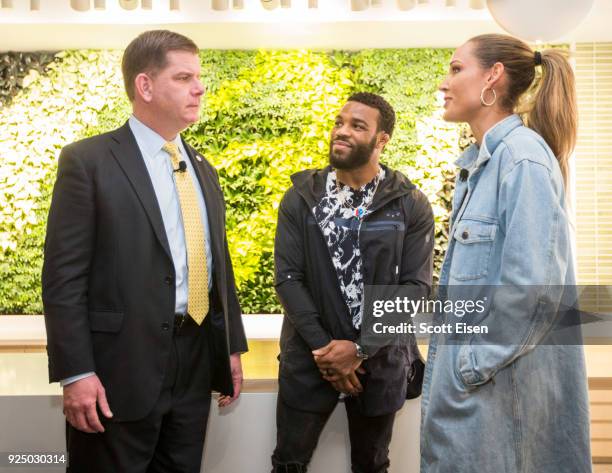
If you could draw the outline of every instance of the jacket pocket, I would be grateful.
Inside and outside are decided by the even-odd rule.
[[[488,273],[488,267],[498,224],[470,219],[465,219],[457,222],[453,235],[455,242],[453,253],[453,260],[450,272],[451,278],[458,280],[471,280],[485,277]]]
[[[93,332],[99,332],[116,333],[120,331],[123,323],[124,313],[120,312],[96,311],[89,311],[89,318],[90,330]]]
[[[381,268],[385,268],[389,272],[387,277],[383,281],[379,281],[379,284],[399,284],[403,238],[405,234],[405,227],[404,222],[392,220],[383,220],[377,221],[363,221],[360,231],[364,237],[367,235],[367,240],[362,237],[362,250],[368,254],[376,255],[376,260]]]

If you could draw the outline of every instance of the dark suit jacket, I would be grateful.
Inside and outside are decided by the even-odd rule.
[[[161,214],[147,169],[128,123],[115,131],[83,140],[65,147],[61,152],[48,222],[42,280],[50,382],[58,381],[84,372],[95,371],[104,386],[115,420],[134,420],[142,418],[151,410],[160,393],[172,340],[175,303],[175,272]],[[247,351],[247,347],[228,249],[225,230],[225,205],[215,169],[205,160],[195,160],[196,150],[185,145],[200,182],[208,213],[214,269],[213,275],[218,311],[212,309],[206,322],[213,347],[213,388],[229,395],[233,392],[228,353]]]

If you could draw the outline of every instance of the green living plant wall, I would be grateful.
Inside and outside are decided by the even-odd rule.
[[[36,52],[32,53],[18,52],[5,52],[0,54],[0,104],[4,105],[10,102],[13,97],[23,88],[23,82],[30,70],[34,69],[40,72],[46,72],[46,66],[54,60],[54,54],[49,52]]]
[[[368,50],[354,53],[301,51],[201,51],[202,77],[207,89],[200,121],[183,133],[187,140],[208,157],[218,170],[227,206],[228,238],[244,313],[268,313],[281,311],[273,289],[273,243],[278,205],[294,171],[327,165],[329,134],[335,115],[351,93],[364,90],[383,94],[397,111],[396,131],[382,158],[385,163],[403,171],[430,197],[436,217],[436,268],[439,268],[446,239],[445,231],[451,192],[452,161],[458,152],[458,128],[442,122],[435,92],[447,68],[450,50],[410,49],[402,50]],[[24,82],[24,89],[0,113],[0,205],[3,219],[0,228],[0,313],[41,313],[40,276],[46,217],[60,148],[74,140],[116,128],[126,120],[131,109],[124,95],[120,69],[120,51],[68,51],[59,53],[44,75],[33,70]]]

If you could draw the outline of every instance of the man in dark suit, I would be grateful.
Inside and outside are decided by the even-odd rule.
[[[198,120],[202,87],[197,46],[189,39],[172,31],[146,31],[130,43],[123,56],[122,67],[126,89],[134,110],[128,122],[117,130],[68,145],[62,151],[49,215],[42,280],[50,380],[63,384],[64,410],[67,421],[68,472],[199,472],[212,388],[222,392],[218,405],[226,406],[239,396],[242,380],[240,354],[247,349],[225,232],[224,200],[215,169],[179,136],[181,131]]]

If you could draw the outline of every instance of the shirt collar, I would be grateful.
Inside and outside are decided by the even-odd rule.
[[[377,174],[373,179],[356,190],[352,188],[346,184],[340,183],[337,179],[336,170],[332,167],[328,175],[328,179],[331,179],[333,186],[344,188],[353,193],[363,193],[370,188],[373,188],[378,182],[383,180],[385,176],[385,171],[383,166],[379,166],[379,170]]]
[[[150,156],[154,156],[161,151],[166,141],[163,137],[136,118],[134,115],[130,115],[128,122],[131,129],[139,145],[144,153]],[[186,153],[179,133],[175,138],[172,142],[176,144],[183,155]]]
[[[486,132],[483,138],[483,144],[480,148],[475,144],[469,146],[455,163],[459,167],[467,169],[472,168],[476,168],[488,161],[504,138],[513,130],[519,126],[524,125],[521,119],[518,115],[514,114],[505,118],[497,123]]]

